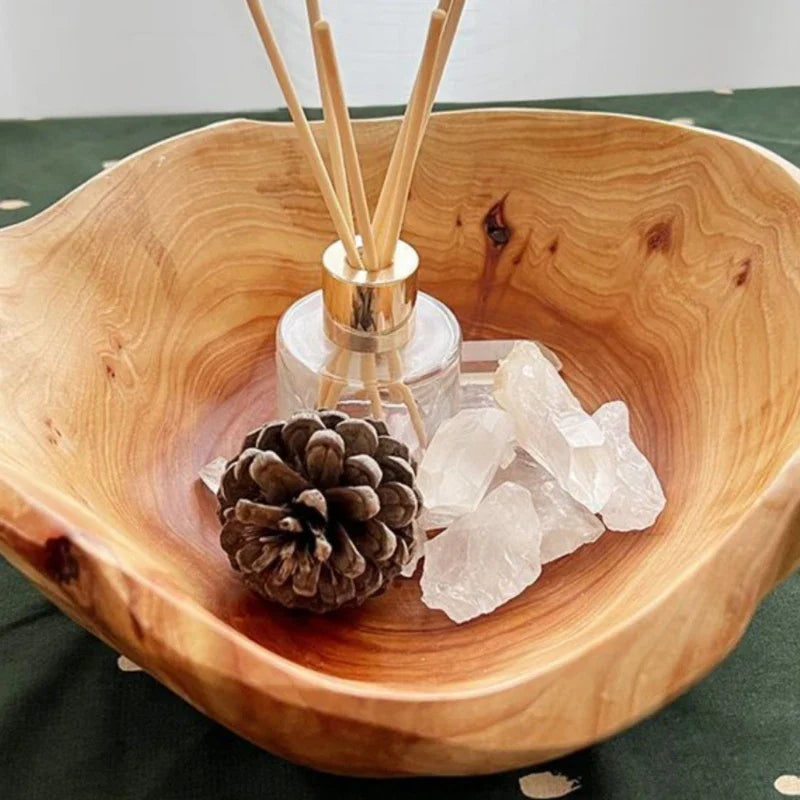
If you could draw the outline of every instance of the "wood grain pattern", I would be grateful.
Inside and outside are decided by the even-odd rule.
[[[290,126],[234,120],[166,141],[124,160],[30,221],[0,233],[0,550],[66,612],[206,713],[269,750],[326,770],[359,774],[484,773],[544,760],[610,735],[663,705],[708,672],[736,644],[761,597],[800,563],[800,184],[798,171],[766,151],[727,137],[637,118],[560,112],[498,111],[437,115],[432,119],[411,193],[405,236],[420,250],[423,287],[451,304],[470,337],[533,337],[554,348],[565,363],[565,375],[589,409],[616,397],[629,402],[634,435],[663,479],[669,504],[654,530],[643,535],[613,533],[546,568],[537,585],[495,613],[460,627],[421,605],[417,581],[406,581],[362,609],[313,619],[266,606],[241,590],[219,547],[212,500],[196,481],[198,468],[216,455],[234,452],[244,432],[272,415],[274,402],[273,331],[280,312],[317,282],[320,253],[334,233]],[[398,123],[384,119],[355,126],[371,204],[375,202]]]

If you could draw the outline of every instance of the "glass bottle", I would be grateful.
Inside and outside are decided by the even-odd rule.
[[[458,412],[460,396],[459,377],[461,333],[457,320],[444,304],[417,289],[418,255],[409,244],[399,241],[391,265],[374,273],[349,267],[342,242],[334,242],[323,254],[322,289],[300,298],[285,313],[278,323],[276,349],[279,416],[286,417],[296,410],[311,408],[338,408],[354,416],[382,417],[391,431],[417,450],[422,448],[441,422]]]

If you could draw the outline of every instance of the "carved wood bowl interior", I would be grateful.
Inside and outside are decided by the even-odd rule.
[[[267,749],[324,770],[371,775],[480,773],[542,761],[608,736],[657,709],[705,675],[736,644],[761,598],[800,561],[800,172],[773,155],[739,140],[677,125],[612,115],[527,111],[481,111],[438,115],[432,120],[412,189],[404,237],[420,251],[423,288],[450,304],[469,338],[536,337],[559,353],[566,378],[590,411],[611,398],[628,401],[634,437],[663,480],[669,504],[654,528],[643,534],[607,533],[600,541],[546,567],[539,583],[492,614],[459,627],[421,604],[417,579],[404,581],[361,609],[320,617],[285,612],[246,594],[220,548],[212,498],[196,479],[199,468],[217,455],[232,455],[246,431],[274,415],[273,332],[281,311],[318,283],[320,253],[334,234],[290,126],[234,120],[161,142],[105,171],[43,213],[0,234],[0,550],[63,610],[209,715]],[[359,123],[356,129],[371,201],[375,201],[397,127],[395,119]]]

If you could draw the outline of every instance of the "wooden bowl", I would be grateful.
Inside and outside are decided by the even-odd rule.
[[[283,612],[243,592],[219,545],[213,500],[196,479],[199,468],[216,455],[233,453],[245,431],[274,415],[273,333],[278,316],[294,299],[317,285],[321,250],[334,236],[291,126],[234,120],[161,142],[105,171],[43,213],[0,234],[0,550],[63,610],[205,713],[268,750],[327,771],[370,775],[482,773],[543,761],[607,737],[657,709],[705,675],[735,646],[761,598],[800,562],[800,172],[761,148],[729,137],[665,123],[612,115],[530,111],[485,111],[439,115],[432,121],[412,190],[405,237],[420,251],[424,288],[451,304],[469,338],[537,337],[556,350],[565,362],[565,376],[589,409],[616,397],[630,404],[634,437],[657,467],[669,501],[656,527],[644,534],[608,533],[597,543],[549,566],[533,588],[490,615],[459,627],[421,605],[417,580],[405,581],[363,608],[321,618]],[[375,201],[398,122],[384,119],[356,126],[371,200]]]

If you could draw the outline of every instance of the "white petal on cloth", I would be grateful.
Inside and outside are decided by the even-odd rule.
[[[786,774],[780,776],[775,780],[773,785],[775,790],[783,796],[794,797],[800,797],[800,776],[796,775]]]
[[[120,671],[127,672],[138,672],[144,670],[124,655],[119,655],[117,661],[117,666]]]
[[[535,800],[547,800],[554,798],[564,797],[581,788],[581,781],[577,779],[571,779],[559,773],[547,771],[531,773],[519,779],[520,790],[525,797]]]
[[[0,202],[0,211],[12,211],[21,209],[29,206],[30,202],[20,199],[2,199]]]

